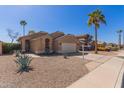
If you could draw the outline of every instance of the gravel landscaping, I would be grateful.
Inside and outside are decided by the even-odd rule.
[[[48,57],[46,56],[42,57],[34,58],[31,64],[31,67],[33,67],[33,71],[27,72],[21,73],[23,74],[16,73],[17,69],[17,67],[13,60],[16,58],[8,54],[8,56],[0,56],[0,87],[21,87],[21,88],[25,87],[32,88],[30,87],[37,88],[54,88],[58,87],[63,88],[68,86],[83,76],[89,72],[85,64],[89,62],[88,60],[83,61],[81,58],[74,57],[72,56],[68,57],[68,59],[64,59],[63,56],[52,56]]]

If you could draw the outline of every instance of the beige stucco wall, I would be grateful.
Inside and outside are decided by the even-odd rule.
[[[31,40],[30,43],[31,52],[33,52],[37,54],[44,53],[45,51],[45,39],[47,39],[47,37],[50,41],[50,45],[49,43],[50,47],[49,45],[50,49],[50,51],[51,53],[53,49],[52,46],[52,38],[50,36],[46,35],[47,36],[43,36],[40,38],[36,38]]]
[[[21,41],[21,45],[22,51],[26,52],[25,51],[25,40],[23,38]]]
[[[30,37],[23,38],[20,40],[19,41],[21,44],[22,51],[25,51],[25,40],[30,40],[30,51],[34,53],[41,54],[39,53],[44,53],[45,51],[45,39],[47,39],[47,37],[50,41],[50,52],[54,51],[53,50],[52,44],[53,46],[52,42],[53,44],[52,37],[48,35],[43,35],[43,36],[36,38],[31,39]]]
[[[20,45],[21,43],[21,48],[24,53],[25,51],[25,40],[29,40],[31,38],[27,37],[25,38],[21,38],[23,39],[19,40]]]
[[[61,50],[61,44],[60,46],[61,43],[57,41],[54,41],[53,48],[54,52],[58,53],[59,50]]]
[[[0,42],[0,55],[2,55],[2,42]]]
[[[31,50],[30,48],[31,52],[33,52],[38,54],[43,52],[45,50],[43,48],[44,44],[43,46],[43,42],[42,38],[38,38],[40,39],[35,39],[30,41],[30,46]]]

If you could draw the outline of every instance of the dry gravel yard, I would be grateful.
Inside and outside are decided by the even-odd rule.
[[[85,65],[83,65],[87,63],[90,62],[85,60],[85,62],[82,61],[81,58],[74,57],[70,56],[68,59],[64,59],[63,56],[59,56],[45,57],[34,58],[31,64],[31,65],[34,69],[33,71],[27,72],[22,73],[21,75],[16,73],[17,68],[16,65],[13,60],[14,58],[15,57],[8,55],[10,56],[0,56],[0,87],[37,87],[47,87],[45,88],[52,87],[66,87],[68,86],[89,72]]]

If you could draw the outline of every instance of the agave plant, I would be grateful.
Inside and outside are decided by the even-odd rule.
[[[19,66],[18,73],[21,72],[25,72],[23,71],[28,72],[30,71],[28,70],[31,70],[30,66],[29,66],[32,60],[32,57],[30,57],[27,55],[23,54],[23,55],[18,56],[16,60],[15,59],[15,63],[16,61],[18,68]]]

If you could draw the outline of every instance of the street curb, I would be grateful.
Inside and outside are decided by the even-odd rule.
[[[120,72],[118,76],[117,81],[115,84],[115,88],[124,88],[124,60],[121,68],[120,71]]]

